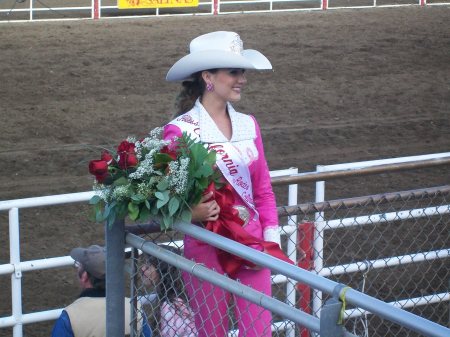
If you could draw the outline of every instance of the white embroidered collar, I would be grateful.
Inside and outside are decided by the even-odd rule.
[[[253,119],[249,116],[235,111],[231,104],[227,103],[228,112],[231,120],[232,130],[232,137],[229,141],[219,129],[198,98],[193,108],[198,114],[200,133],[200,140],[205,143],[236,142],[246,140],[252,140],[256,138],[256,134],[255,125]]]

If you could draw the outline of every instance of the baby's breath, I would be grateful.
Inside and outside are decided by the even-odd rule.
[[[131,143],[135,143],[137,140],[135,136],[128,136],[126,140]]]
[[[149,181],[144,181],[137,184],[136,189],[137,193],[147,198],[152,197],[156,191],[155,188],[154,184]]]
[[[183,195],[186,191],[187,184],[188,180],[188,172],[189,158],[181,158],[180,161],[174,161],[169,163],[169,169],[171,173],[168,180],[169,185],[170,189],[174,190],[176,194]]]
[[[131,184],[126,184],[128,185],[117,186],[112,190],[111,197],[114,200],[121,201],[126,199],[132,196],[133,189]]]
[[[99,196],[104,202],[110,202],[110,197],[112,189],[110,187],[106,186],[103,185],[96,182],[95,181],[93,188],[94,192],[95,190],[95,195]]]
[[[155,171],[153,165],[153,150],[147,155],[146,155],[145,159],[141,161],[139,166],[138,167],[135,172],[129,174],[129,178],[133,180],[137,180],[145,178],[143,177],[148,177],[152,175]]]

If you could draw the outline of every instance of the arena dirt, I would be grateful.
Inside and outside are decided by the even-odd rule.
[[[241,33],[245,47],[260,50],[272,61],[274,72],[248,73],[248,83],[241,102],[236,105],[237,110],[254,114],[260,123],[270,169],[298,167],[301,172],[314,170],[316,164],[329,164],[443,152],[450,150],[450,7],[441,6],[272,14],[234,15],[211,17],[155,18],[3,24],[0,28],[0,71],[1,75],[0,106],[0,200],[89,191],[93,181],[87,170],[87,162],[98,157],[101,147],[113,147],[128,135],[144,136],[149,130],[169,120],[178,85],[163,81],[168,68],[186,52],[188,41],[199,34],[214,30],[232,30]],[[103,242],[103,227],[88,220],[89,206],[76,204],[69,206],[21,210],[21,259],[26,260],[67,255],[72,247]],[[327,199],[448,184],[449,169],[441,168],[329,183]],[[79,291],[72,269],[62,269],[23,274],[24,312],[58,308],[70,303]],[[0,264],[9,261],[8,216],[3,212],[0,216]],[[0,279],[0,316],[10,316],[10,280],[3,275]],[[48,336],[52,325],[51,322],[25,326],[26,336]],[[301,201],[312,201],[312,186],[303,186]],[[277,190],[279,205],[285,202],[285,190]],[[0,330],[0,336],[9,336],[11,330]]]

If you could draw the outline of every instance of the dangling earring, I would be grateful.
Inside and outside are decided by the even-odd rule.
[[[209,92],[213,92],[214,90],[214,85],[211,83],[207,83],[206,86],[206,90]]]

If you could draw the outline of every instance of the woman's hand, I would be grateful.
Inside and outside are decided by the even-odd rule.
[[[199,222],[214,221],[218,219],[220,208],[215,200],[209,200],[213,197],[213,192],[209,192],[202,197],[199,203],[192,208],[192,222]]]

